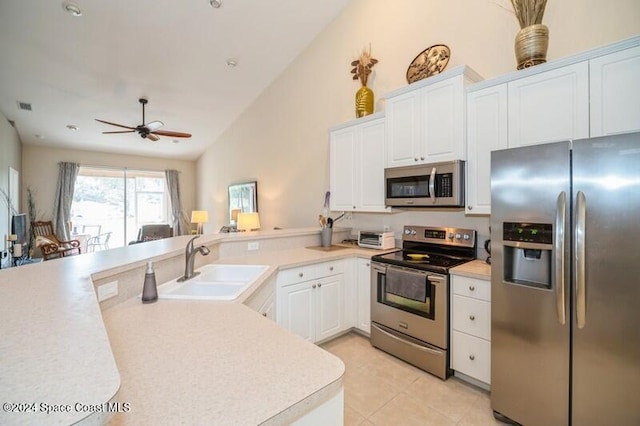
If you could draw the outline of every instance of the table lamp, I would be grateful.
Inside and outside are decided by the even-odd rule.
[[[208,211],[192,211],[191,219],[191,223],[197,224],[197,232],[198,236],[203,234],[203,224],[208,222]]]
[[[259,230],[260,226],[259,214],[256,212],[250,213],[239,213],[237,220],[237,229],[240,231],[246,231]]]

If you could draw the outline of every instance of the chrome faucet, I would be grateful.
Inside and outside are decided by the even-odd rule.
[[[190,239],[186,247],[185,254],[185,271],[184,276],[178,279],[179,282],[183,282],[197,276],[200,272],[194,272],[194,268],[195,256],[198,252],[204,256],[209,254],[210,250],[206,247],[204,245],[194,248],[194,239],[199,238],[199,234]]]

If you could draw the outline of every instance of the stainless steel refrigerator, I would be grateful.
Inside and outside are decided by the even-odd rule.
[[[494,412],[524,425],[640,425],[640,133],[627,134],[495,151],[491,158],[492,215],[491,220],[492,268],[491,402]]]

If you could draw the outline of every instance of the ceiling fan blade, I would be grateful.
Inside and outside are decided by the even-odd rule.
[[[186,138],[190,138],[192,135],[188,133],[179,132],[162,130],[158,130],[151,133],[158,135],[172,137]]]
[[[158,129],[163,126],[164,126],[164,123],[160,121],[153,121],[145,125],[149,132],[152,132]]]
[[[132,133],[136,131],[134,130],[125,130],[123,131],[113,131],[101,132],[104,134],[113,134],[128,133]]]
[[[154,142],[159,140],[160,138],[157,136],[151,133],[150,133],[145,137],[148,139],[149,139]]]
[[[106,121],[98,119],[95,119],[96,121],[107,124],[115,126],[132,130],[135,130],[135,128],[133,127],[123,125]]]

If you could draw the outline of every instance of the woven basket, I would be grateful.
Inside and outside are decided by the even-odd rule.
[[[543,24],[535,24],[521,29],[516,36],[515,41],[515,52],[517,63],[517,69],[519,70],[546,62],[546,57],[548,48],[549,36],[549,32],[547,26]]]

